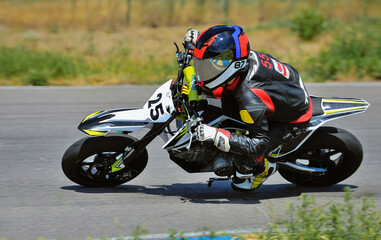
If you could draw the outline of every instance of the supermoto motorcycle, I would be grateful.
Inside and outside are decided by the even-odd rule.
[[[224,115],[217,100],[210,98],[200,98],[199,94],[195,88],[196,80],[194,69],[190,64],[192,57],[192,49],[191,45],[183,43],[184,51],[180,51],[177,45],[176,55],[179,65],[178,77],[175,81],[169,80],[158,88],[142,108],[135,108],[108,110],[95,112],[85,117],[78,127],[80,131],[88,135],[71,145],[64,154],[62,160],[62,167],[65,174],[69,179],[78,184],[91,187],[110,187],[125,183],[137,177],[145,168],[148,160],[148,154],[146,147],[155,137],[160,136],[164,141],[163,149],[168,151],[170,159],[189,173],[204,172],[214,172],[214,164],[220,151],[216,148],[196,140],[194,129],[200,124],[204,123],[217,128],[222,128],[238,134],[248,134],[245,125],[240,119]],[[297,185],[318,187],[335,184],[351,176],[360,166],[363,156],[362,146],[358,139],[348,131],[338,128],[321,126],[326,122],[351,115],[364,112],[370,104],[359,98],[334,98],[311,97],[313,106],[313,116],[306,131],[294,136],[269,152],[267,159],[278,164],[278,171],[286,180]],[[139,140],[132,135],[137,132],[145,128],[149,129]],[[210,184],[214,180],[219,178],[210,178]],[[226,176],[227,180],[233,176]]]

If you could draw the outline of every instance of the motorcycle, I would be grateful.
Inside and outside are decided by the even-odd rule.
[[[78,129],[88,135],[73,144],[67,149],[62,158],[62,170],[71,181],[84,186],[93,187],[111,187],[125,183],[137,177],[145,168],[148,160],[148,153],[146,147],[155,137],[160,136],[164,141],[163,149],[168,151],[170,159],[189,173],[204,172],[214,172],[214,163],[218,158],[220,151],[216,148],[201,142],[196,139],[194,130],[199,124],[204,123],[217,128],[222,128],[235,133],[248,134],[244,124],[240,119],[223,114],[219,101],[211,98],[200,97],[195,86],[196,80],[194,69],[190,62],[193,55],[193,50],[190,44],[183,43],[184,51],[180,51],[175,42],[179,70],[176,81],[169,80],[158,88],[142,108],[115,109],[95,112],[85,117],[79,125]],[[362,146],[358,139],[348,131],[339,128],[322,126],[326,122],[355,114],[362,113],[369,107],[369,103],[360,98],[327,98],[312,96],[313,114],[307,129],[274,149],[267,156],[268,161],[277,163],[280,175],[290,182],[297,185],[319,187],[336,184],[351,176],[360,166],[363,156]],[[144,129],[150,129],[140,140],[131,135]],[[209,186],[215,180],[221,180],[221,178],[209,178]],[[224,180],[229,180],[233,176],[222,176]]]

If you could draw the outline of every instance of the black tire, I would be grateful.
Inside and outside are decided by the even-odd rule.
[[[130,136],[117,134],[119,135],[112,135],[92,137],[86,137],[76,142],[69,147],[64,154],[62,160],[62,167],[63,171],[68,178],[74,182],[81,185],[91,187],[111,187],[122,184],[131,180],[140,174],[146,166],[148,159],[148,154],[146,148],[131,162],[121,170],[111,173],[111,165],[124,153],[124,149],[138,140]]]
[[[286,159],[291,162],[300,162],[308,166],[328,169],[324,175],[313,175],[306,173],[297,172],[284,168],[279,168],[279,173],[288,181],[297,185],[311,187],[320,187],[332,185],[340,182],[352,175],[359,167],[362,161],[363,156],[363,152],[361,144],[357,138],[346,130],[330,127],[322,127],[315,132],[298,151]]]

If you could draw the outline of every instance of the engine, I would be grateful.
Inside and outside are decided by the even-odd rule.
[[[181,152],[169,151],[170,157],[172,160],[184,168],[187,172],[208,172],[213,171],[213,164],[217,157],[220,152],[213,144],[203,144],[199,142],[193,142],[190,150]]]

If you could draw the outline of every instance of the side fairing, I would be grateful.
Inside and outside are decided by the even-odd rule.
[[[170,91],[171,79],[157,89],[155,92],[143,107],[144,108],[124,109],[118,109],[95,112],[87,116],[77,128],[88,135],[102,135],[111,132],[129,132],[138,131],[145,127],[150,127],[154,123],[161,123],[165,122],[170,118],[174,111],[174,108],[171,90]]]
[[[280,146],[271,153],[272,158],[280,158],[293,152],[303,145],[308,138],[313,135],[313,133],[325,123],[329,121],[356,114],[362,113],[371,105],[363,99],[355,98],[318,98],[321,100],[314,103],[316,104],[320,104],[320,106],[314,106],[320,114],[313,116],[310,121],[309,126],[306,132],[299,136],[291,142],[282,146]]]
[[[146,111],[143,109],[117,109],[111,110],[101,111],[91,114],[84,119],[78,127],[78,129],[85,133],[89,135],[103,135],[109,132],[119,132],[128,131],[128,132],[141,130],[143,128],[149,123],[149,119],[147,119],[146,115]]]

